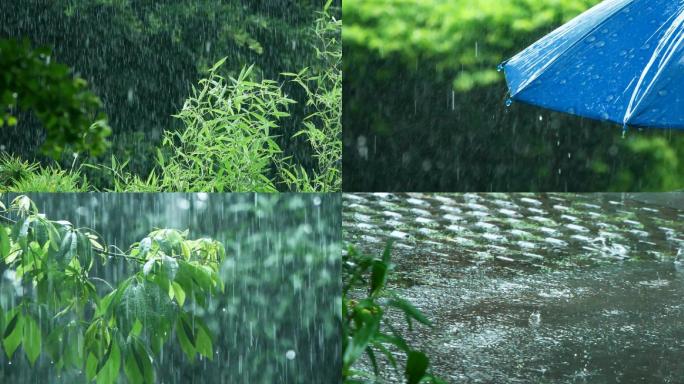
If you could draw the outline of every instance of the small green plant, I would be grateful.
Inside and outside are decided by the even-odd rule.
[[[74,169],[68,170],[61,169],[58,165],[46,167],[42,167],[37,163],[29,163],[13,156],[5,155],[0,158],[0,192],[6,191],[15,192],[84,192],[88,191],[90,187],[87,179],[79,171]]]
[[[343,258],[343,377],[345,383],[375,383],[382,378],[378,359],[383,355],[386,362],[402,376],[408,384],[429,383],[440,384],[445,382],[431,373],[429,369],[430,360],[425,353],[411,347],[399,330],[385,317],[388,309],[398,310],[403,313],[410,330],[414,321],[431,327],[430,322],[422,312],[387,288],[387,280],[393,268],[391,260],[391,244],[388,244],[381,258],[361,254],[351,247]],[[364,354],[372,367],[372,372],[354,369],[355,365]],[[403,373],[400,369],[396,351],[403,353],[406,358]]]
[[[0,190],[7,188],[22,179],[29,176],[35,172],[40,168],[39,164],[30,163],[19,158],[7,154],[0,156]]]
[[[67,221],[47,219],[27,196],[20,196],[13,200],[8,210],[0,202],[0,210],[5,216],[0,216],[0,268],[20,293],[12,300],[12,304],[0,307],[0,349],[11,359],[20,346],[32,366],[42,354],[48,354],[58,371],[69,369],[81,371],[88,382],[95,381],[99,384],[117,383],[122,370],[130,383],[155,383],[153,361],[173,335],[189,360],[194,360],[198,354],[213,359],[212,335],[202,320],[194,314],[194,307],[206,307],[209,296],[224,289],[218,274],[219,264],[225,257],[224,245],[211,239],[188,240],[188,232],[171,229],[156,230],[124,252],[106,245],[95,231],[85,228],[77,228]],[[109,262],[129,262],[135,266],[134,273],[121,281],[109,282],[90,275],[94,265]]]
[[[14,184],[7,189],[10,192],[87,192],[89,189],[89,184],[86,178],[77,171],[72,171],[60,169],[56,167],[50,167],[46,168],[42,168],[37,171],[26,176],[14,182]]]
[[[46,129],[46,140],[41,148],[43,153],[56,158],[60,156],[68,147],[75,152],[88,151],[93,155],[100,155],[108,146],[106,139],[112,132],[100,110],[101,103],[97,96],[87,90],[85,80],[73,77],[68,67],[51,61],[51,52],[46,49],[32,49],[28,41],[19,42],[12,40],[0,39],[0,71],[4,76],[0,77],[0,129],[5,125],[17,125],[16,110],[33,111]]]
[[[328,1],[315,25],[314,30],[318,42],[315,48],[321,64],[316,68],[307,68],[297,73],[283,73],[290,78],[306,92],[307,98],[306,105],[311,111],[303,122],[304,127],[293,136],[305,136],[313,148],[318,165],[311,178],[302,167],[286,166],[281,169],[285,182],[294,190],[311,192],[312,191],[328,192],[341,190],[342,184],[341,162],[342,156],[342,43],[341,38],[342,20],[337,20],[328,13],[332,1]]]

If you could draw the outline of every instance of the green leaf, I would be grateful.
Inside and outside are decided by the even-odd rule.
[[[104,297],[99,303],[96,310],[96,316],[103,317],[108,312],[113,301],[116,296],[121,297],[120,292],[121,288],[115,289]]]
[[[42,345],[41,329],[34,319],[30,317],[24,317],[23,338],[23,347],[29,362],[33,365],[40,354]]]
[[[77,254],[79,258],[81,263],[86,270],[90,270],[93,264],[93,253],[90,241],[90,239],[83,233],[79,231],[76,232],[77,242]]]
[[[139,339],[134,338],[129,345],[128,353],[126,355],[124,370],[130,382],[136,384],[141,383],[150,384],[154,383],[154,371],[152,365],[152,360],[147,351]]]
[[[10,319],[3,335],[3,345],[7,356],[11,359],[13,354],[22,342],[23,334],[23,328],[24,324],[23,317],[19,312],[15,312]]]
[[[431,326],[431,322],[421,311],[416,308],[409,302],[400,298],[395,298],[389,301],[388,305],[396,308],[401,310],[407,316],[416,320],[425,325]]]
[[[371,340],[379,331],[380,317],[378,316],[367,316],[361,321],[363,321],[360,327],[355,332],[353,336],[344,352],[343,363],[345,369],[351,367],[367,347]]]
[[[210,360],[213,360],[213,350],[211,338],[209,331],[206,326],[202,323],[200,319],[195,319],[195,325],[198,325],[196,342],[196,346],[197,352],[206,357]]]
[[[4,226],[0,226],[0,259],[4,259],[9,253],[10,249],[10,241],[8,235]]]
[[[86,361],[86,370],[85,368],[86,377],[88,381],[92,381],[95,377],[97,373],[97,370],[98,360],[93,353],[89,353],[87,358]]]
[[[61,243],[61,237],[58,231],[53,223],[48,223],[47,225],[49,238],[51,247],[54,251],[59,251]]]
[[[185,313],[177,320],[176,328],[176,332],[178,340],[184,353],[185,353],[189,360],[194,360],[196,351],[194,344],[194,338],[192,330],[185,320]]]
[[[405,373],[407,381],[407,384],[418,384],[425,376],[427,369],[429,365],[429,360],[426,355],[422,352],[418,351],[410,351],[408,356]]]
[[[182,307],[185,301],[186,296],[185,292],[179,283],[175,282],[172,282],[172,289],[174,293],[175,298],[180,306],[181,307]]]
[[[77,237],[75,233],[71,230],[67,232],[62,240],[58,257],[67,260],[69,260],[75,255],[77,246]]]
[[[115,384],[119,375],[121,361],[121,357],[120,348],[118,344],[115,340],[111,340],[111,350],[108,357],[106,362],[102,368],[97,374],[97,384]]]
[[[143,329],[143,325],[139,319],[136,319],[130,332],[130,335],[132,335],[136,337],[139,337]]]
[[[224,58],[215,63],[213,67],[209,69],[209,72],[214,72],[220,67],[224,64],[227,59],[227,57],[224,57]]]
[[[371,276],[371,288],[370,292],[371,296],[375,295],[382,290],[385,286],[388,272],[388,264],[384,262],[379,260],[374,260],[373,264]]]

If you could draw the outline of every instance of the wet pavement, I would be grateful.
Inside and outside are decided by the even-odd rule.
[[[684,211],[677,209],[683,195],[666,195],[474,194],[447,195],[398,194],[346,194],[344,198],[344,234],[346,242],[366,252],[379,253],[389,239],[393,241],[396,273],[389,285],[428,315],[435,324],[434,329],[416,328],[408,338],[429,352],[437,373],[450,382],[479,383],[527,382],[658,383],[683,383],[684,376],[684,268],[677,268],[673,261],[679,248],[684,246],[683,227]],[[389,374],[389,383],[396,380]]]

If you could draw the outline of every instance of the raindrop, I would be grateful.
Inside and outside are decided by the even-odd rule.
[[[286,353],[286,358],[289,360],[293,360],[296,356],[296,354],[294,350],[288,350]]]
[[[506,107],[510,107],[513,103],[513,100],[510,98],[508,98],[505,103]]]
[[[539,311],[533,311],[528,320],[531,327],[536,327],[540,325],[541,321],[541,315]]]

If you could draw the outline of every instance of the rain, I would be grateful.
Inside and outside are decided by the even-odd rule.
[[[345,0],[344,69],[346,75],[344,86],[344,192],[424,191],[429,192],[538,192],[669,191],[684,189],[684,175],[679,165],[684,152],[681,117],[681,46],[682,1],[546,0],[502,1],[495,6],[488,0],[377,1]]]
[[[387,286],[412,304],[432,322],[432,327],[414,323],[410,329],[401,312],[387,311],[391,325],[400,331],[410,344],[428,354],[432,371],[447,383],[607,382],[679,382],[684,374],[681,362],[684,357],[682,296],[684,289],[683,194],[562,194],[467,194],[377,193],[373,194],[343,194],[343,242],[377,258],[391,241],[393,271]],[[400,382],[401,369],[395,370],[383,359],[380,377],[388,382]],[[358,369],[373,372],[368,358],[359,362]],[[397,360],[404,357],[395,351]]]
[[[312,0],[302,1],[280,0],[243,1],[195,0],[180,3],[130,0],[77,2],[66,0],[50,1],[3,1],[0,7],[0,40],[27,42],[32,49],[45,49],[39,60],[66,66],[70,74],[87,82],[85,90],[94,94],[102,103],[101,110],[113,132],[107,139],[110,148],[96,156],[89,156],[89,152],[71,153],[73,145],[48,156],[43,146],[47,138],[44,123],[31,108],[10,107],[11,123],[0,126],[0,155],[17,157],[23,160],[61,168],[79,176],[84,176],[93,188],[100,191],[114,188],[112,161],[125,165],[126,171],[145,179],[154,169],[165,134],[185,130],[184,123],[177,117],[201,79],[207,78],[208,70],[221,59],[227,58],[220,70],[222,76],[237,77],[245,67],[254,66],[251,80],[273,80],[295,104],[289,107],[290,116],[279,120],[272,134],[285,157],[310,174],[319,169],[315,150],[304,136],[296,138],[292,135],[303,129],[304,119],[314,113],[314,108],[306,105],[306,92],[282,73],[298,73],[307,67],[313,74],[327,66],[317,50],[316,22],[329,2],[329,20],[341,20],[340,1]],[[275,178],[275,165],[263,171],[266,176]],[[19,90],[19,105],[28,98]]]
[[[211,335],[211,359],[201,354],[190,360],[175,335],[182,330],[177,327],[158,353],[151,352],[153,383],[273,383],[336,382],[340,373],[339,304],[339,270],[341,210],[339,195],[327,194],[294,195],[242,194],[200,194],[29,194],[41,214],[61,225],[68,221],[73,228],[89,228],[98,234],[98,241],[108,246],[104,260],[97,259],[89,273],[89,279],[102,297],[142,268],[128,247],[140,241],[140,248],[148,247],[166,232],[159,232],[150,240],[149,233],[162,229],[188,230],[187,239],[216,240],[225,246],[225,257],[218,267],[218,276],[224,287],[223,291],[213,292],[205,301],[193,300],[187,290],[183,310],[198,324],[201,319]],[[43,347],[32,366],[24,354],[24,349],[30,350],[26,341],[9,359],[4,350],[0,356],[0,376],[3,382],[30,383],[63,383],[86,382],[85,361],[79,362],[81,368],[56,367],[65,356],[51,356],[49,337],[43,336]],[[157,304],[138,309],[135,298],[138,291],[149,286],[134,284],[123,296],[113,334],[124,328],[132,313],[145,323],[165,327],[164,319],[179,309],[174,298],[170,314],[168,297]],[[36,290],[3,262],[0,268],[0,305],[5,336],[11,333],[3,317],[21,302],[36,300]],[[82,345],[88,321],[94,317],[91,307],[86,307],[82,323],[76,327],[78,337],[69,338],[67,333],[59,346]],[[77,314],[37,317],[40,327],[56,326],[72,316],[76,325]],[[2,228],[20,217],[16,211],[2,212]],[[122,362],[118,382],[144,382],[131,380]],[[183,267],[173,266],[169,273],[179,282]],[[17,194],[2,195],[2,203],[8,208]],[[159,272],[153,264],[145,263],[145,276]],[[131,339],[120,342],[123,362]],[[144,341],[146,350],[153,351],[152,341]],[[145,328],[141,337],[145,338],[155,330]]]

